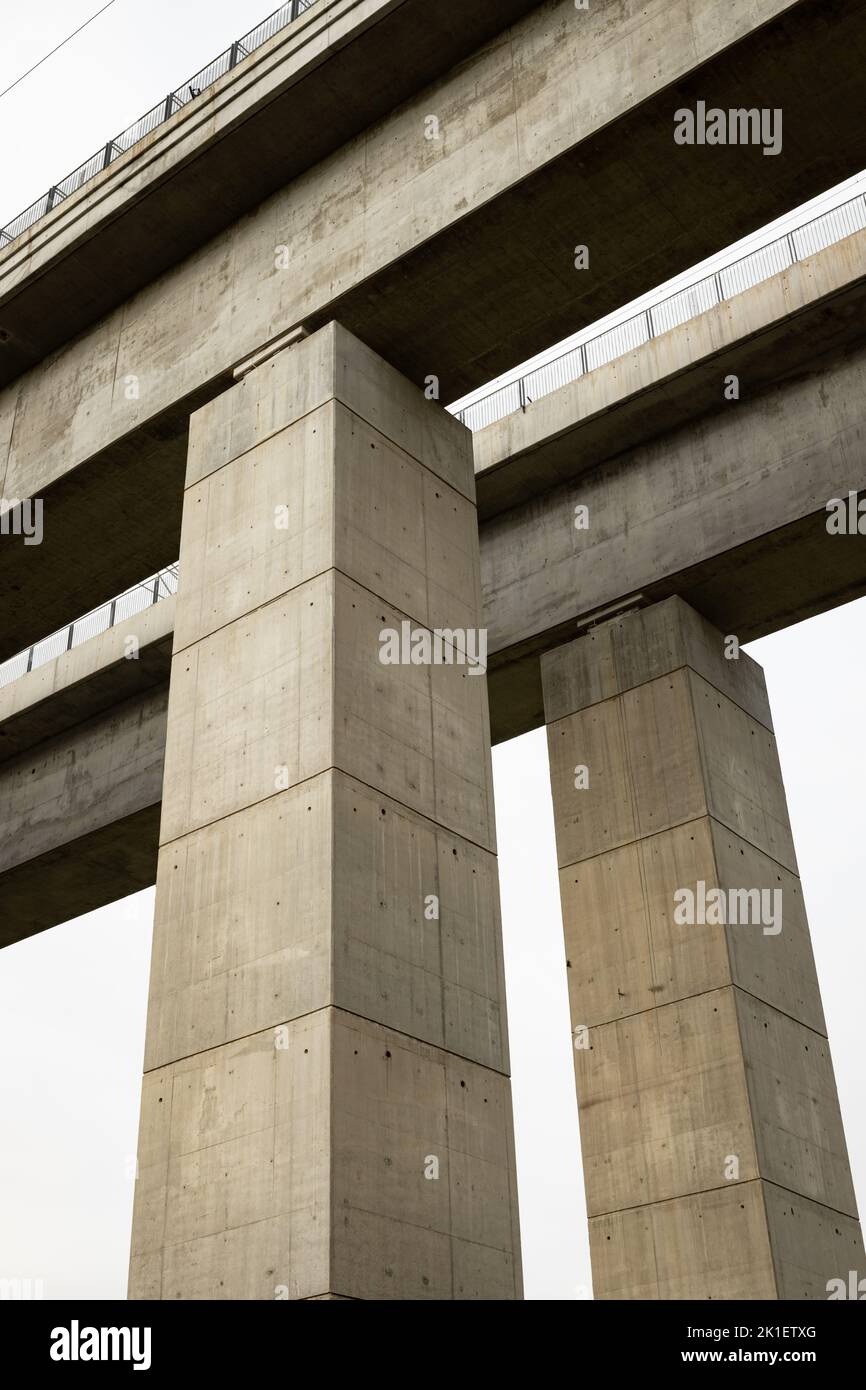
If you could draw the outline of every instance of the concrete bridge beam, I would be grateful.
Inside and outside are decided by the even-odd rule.
[[[179,524],[187,415],[231,383],[232,367],[278,335],[302,323],[312,330],[336,318],[417,384],[436,375],[443,400],[454,399],[866,166],[866,54],[860,0],[596,0],[583,12],[570,0],[524,3],[358,1],[312,9],[295,34],[222,80],[203,109],[193,104],[106,172],[91,196],[83,188],[0,256],[0,418],[0,491],[7,498],[45,498],[46,533],[39,570],[30,565],[31,609],[21,613],[22,556],[0,549],[0,658],[31,640],[31,617],[47,631],[173,559]],[[404,33],[430,9],[436,17],[431,46],[442,27],[482,36],[501,12],[503,29],[435,81],[305,169],[296,150],[272,163],[285,182],[262,202],[255,152],[284,146],[287,108],[292,131],[321,127],[321,87],[334,69],[353,72],[352,51],[362,48],[368,77],[379,33]],[[766,157],[761,147],[676,144],[674,114],[710,96],[721,107],[782,109],[785,139],[780,154]],[[191,187],[232,185],[231,225],[213,235],[214,198],[189,194]],[[294,67],[317,33],[316,79]],[[328,45],[327,21],[335,9],[348,27]],[[575,269],[575,245],[590,247],[589,268]],[[241,217],[237,198],[250,188],[249,214]],[[430,115],[438,120],[440,139],[426,139]],[[826,101],[827,73],[832,72],[835,101]],[[252,155],[238,159],[244,129]]]

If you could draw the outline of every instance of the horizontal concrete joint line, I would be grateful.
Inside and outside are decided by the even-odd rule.
[[[750,998],[763,1007],[769,1009],[810,1032],[815,1037],[829,1044],[827,1033],[814,1028],[803,1020],[750,991],[732,979],[695,993],[667,999],[645,1009],[641,1009],[625,1014],[618,1014],[606,1019],[587,1025],[590,1030],[609,1027],[665,1009],[673,1008],[699,998],[729,990],[735,991],[745,998]]]
[[[673,821],[661,829],[648,832],[642,835],[636,835],[631,838],[584,856],[580,859],[572,860],[557,866],[560,873],[602,857],[618,849],[644,843],[673,830],[706,820],[750,845],[772,863],[800,882],[802,881],[799,872],[776,858],[765,849],[746,839],[736,827],[729,825],[706,810],[699,815]]]
[[[436,821],[389,793],[384,792],[338,764],[329,764],[288,787],[270,793],[247,806],[237,808],[171,838],[160,842],[160,850],[243,813],[251,808],[293,792],[327,774],[336,772],[366,788],[376,796],[392,803],[403,811],[442,832],[460,840],[492,858],[497,858],[497,851],[452,828],[447,823]]]
[[[739,1188],[746,1188],[756,1183],[767,1182],[764,1178],[757,1176],[752,1178],[727,1181],[709,1188],[684,1191],[667,1198],[651,1199],[645,1202],[633,1204],[600,1212],[587,1213],[590,1221],[607,1219],[631,1211],[642,1211],[651,1207],[662,1206],[711,1194],[715,1192]],[[801,1198],[803,1194],[793,1194]]]
[[[642,1211],[649,1207],[662,1206],[719,1191],[748,1187],[757,1183],[765,1184],[789,1195],[795,1200],[819,1207],[849,1221],[859,1221],[856,1209],[853,1213],[841,1210],[806,1194],[786,1187],[766,1177],[759,1175],[753,1178],[728,1181],[711,1188],[679,1193],[672,1196],[592,1214],[589,1220],[600,1220],[616,1216],[627,1211]]]
[[[458,630],[458,624],[453,629],[431,628],[428,623],[414,615],[395,607],[393,601],[371,589],[346,570],[337,565],[331,565],[305,577],[273,597],[237,615],[209,630],[201,636],[194,638],[184,646],[173,648],[172,656],[178,656],[205,642],[211,637],[244,620],[250,616],[283,601],[287,597],[326,575],[338,574],[354,587],[369,595],[379,603],[384,604],[400,617],[412,623],[416,629],[431,633],[435,631]],[[465,655],[463,662],[443,663],[447,665],[467,665],[478,668],[481,663]],[[460,656],[460,649],[450,642],[444,644]]]
[[[338,1003],[326,1003],[320,1007],[239,1036],[228,1039],[221,1043],[207,1045],[197,1051],[183,1055],[154,1067],[144,1067],[143,1074],[148,1076],[167,1071],[212,1051],[217,1051],[274,1032],[279,1028],[286,1027],[331,1011],[347,1018],[352,1018],[380,1029],[395,1037],[400,1037],[436,1052],[445,1054],[476,1068],[510,1080],[512,1074],[441,1045],[402,1031],[382,1021],[357,1013]]]

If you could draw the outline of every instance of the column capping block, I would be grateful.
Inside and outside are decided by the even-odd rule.
[[[735,661],[726,659],[721,649],[723,634],[677,595],[654,604],[604,621],[581,636],[540,656],[546,721],[548,725],[686,667],[691,670],[772,733],[775,733],[761,666],[743,651]]]

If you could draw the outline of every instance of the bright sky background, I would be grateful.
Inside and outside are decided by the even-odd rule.
[[[153,898],[149,891],[0,952],[0,1277],[43,1279],[46,1297],[125,1297]],[[766,670],[856,1186],[866,1193],[866,1063],[860,1030],[866,959],[863,906],[860,901],[866,744],[860,738],[866,670],[866,600],[754,643],[748,649]],[[545,740],[542,730],[494,750],[526,1291],[531,1299],[570,1299],[588,1296],[590,1281]],[[175,0],[118,0],[105,15],[0,102],[0,224],[8,220],[267,13],[267,0]],[[15,0],[5,9],[0,85],[2,89],[99,7],[99,0]],[[866,185],[862,176],[831,201]]]

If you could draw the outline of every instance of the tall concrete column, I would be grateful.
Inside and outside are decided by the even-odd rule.
[[[513,1299],[522,1296],[486,684],[472,638],[480,623],[479,557],[471,437],[462,426],[337,324],[262,363],[192,418],[171,691],[129,1296],[150,1299]]]
[[[766,691],[760,667],[730,643],[683,602],[675,598],[604,624],[544,658],[543,671],[584,1169],[596,1297],[633,1299],[827,1299],[827,1281],[866,1267],[826,1031]]]

